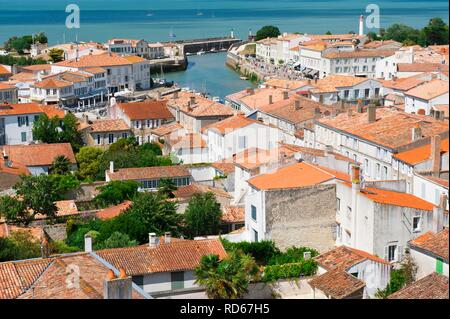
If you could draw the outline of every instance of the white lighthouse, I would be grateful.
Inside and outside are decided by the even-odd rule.
[[[359,22],[359,36],[363,36],[364,34],[364,16],[362,15],[360,15]]]

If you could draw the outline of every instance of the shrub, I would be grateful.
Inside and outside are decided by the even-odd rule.
[[[274,242],[272,241],[248,242],[231,243],[227,240],[222,238],[222,243],[225,249],[225,250],[229,251],[240,250],[246,254],[250,254],[254,258],[258,264],[262,265],[266,265],[269,261],[272,258],[276,255],[280,254],[280,250],[276,247]]]
[[[318,251],[314,249],[306,247],[294,247],[296,246],[289,248],[286,252],[275,255],[269,260],[268,265],[274,265],[278,264],[278,265],[298,262],[303,261],[303,254],[306,252],[311,252],[311,257],[314,257],[318,255]]]
[[[275,281],[280,279],[297,278],[304,276],[311,276],[315,274],[317,270],[317,263],[312,259],[308,259],[300,262],[283,264],[277,264],[264,267],[263,281],[268,282]]]

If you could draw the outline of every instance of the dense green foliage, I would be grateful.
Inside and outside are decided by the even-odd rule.
[[[269,265],[264,268],[263,281],[269,282],[274,281],[281,279],[296,278],[303,276],[311,276],[315,274],[317,270],[317,264],[312,258],[307,260],[303,260],[298,262],[290,263]]]
[[[221,238],[222,243],[226,251],[229,252],[237,250],[240,250],[247,254],[251,255],[259,265],[264,265],[268,264],[271,259],[276,256],[280,254],[280,250],[276,247],[274,242],[272,241],[245,242],[232,243],[225,239]]]
[[[81,135],[77,128],[77,119],[72,113],[67,113],[62,120],[56,116],[50,119],[46,114],[42,114],[33,124],[32,132],[35,139],[45,143],[70,143],[74,151],[77,152],[81,147],[83,143],[82,140]]]
[[[41,256],[40,244],[33,238],[30,232],[26,231],[18,231],[11,233],[10,237],[6,238],[0,238],[0,262],[4,261],[25,259],[34,258]]]
[[[136,195],[138,191],[139,184],[134,181],[111,181],[103,186],[97,188],[100,192],[94,199],[94,200],[98,206],[103,207],[120,204],[126,200],[132,200]]]
[[[78,165],[78,169],[76,175],[80,180],[87,181],[94,181],[98,175],[98,171],[101,159],[103,152],[102,150],[96,147],[85,146],[81,148],[79,152],[76,154],[76,158]]]
[[[107,249],[112,248],[118,248],[135,246],[137,245],[137,241],[135,240],[131,240],[127,234],[125,234],[116,231],[116,232],[112,233],[110,237],[106,239],[103,245],[103,248]]]
[[[14,65],[23,66],[39,64],[45,64],[48,62],[43,59],[40,58],[36,59],[29,57],[23,56],[19,57],[15,57],[11,55],[3,55],[5,56],[0,55],[0,64],[8,65],[10,66]]]
[[[35,43],[40,42],[38,43],[44,44],[48,42],[48,38],[47,37],[44,33],[41,32],[33,36],[31,35],[25,35],[21,37],[14,36],[10,38],[4,43],[4,47],[7,51],[11,51],[13,50],[19,53],[19,54],[23,54],[25,50],[30,50],[33,43],[34,42]]]
[[[220,205],[217,201],[213,193],[209,192],[202,194],[194,194],[189,203],[184,215],[188,234],[192,237],[208,235],[214,235],[219,233],[222,213]]]
[[[299,262],[303,260],[303,254],[306,252],[311,252],[311,257],[314,257],[319,255],[318,251],[314,249],[306,247],[294,247],[296,246],[288,248],[285,252],[284,252],[276,254],[269,260],[267,264],[270,265],[277,265],[293,263]]]
[[[244,254],[240,251],[234,251],[221,261],[217,255],[212,255],[203,256],[199,266],[195,270],[196,283],[202,286],[206,289],[207,296],[212,299],[236,299],[243,298],[248,291],[248,286],[250,282],[258,279],[259,275],[259,270],[257,265],[254,260],[250,255]]]
[[[158,192],[159,194],[168,198],[174,198],[175,196],[173,192],[177,190],[177,187],[171,179],[167,178],[163,178],[159,180],[158,187]]]
[[[272,38],[277,37],[281,34],[279,28],[274,26],[268,25],[269,26],[264,26],[259,30],[257,31],[255,39],[257,41],[267,38]]]
[[[55,63],[62,61],[64,58],[64,52],[62,49],[54,48],[50,50],[48,54],[54,64]]]
[[[71,164],[69,159],[63,155],[62,155],[55,157],[49,171],[51,174],[55,174],[64,175],[70,173]]]
[[[49,217],[54,217],[57,210],[55,201],[63,199],[64,194],[71,189],[78,187],[78,181],[71,175],[47,175],[43,174],[38,176],[26,176],[22,175],[20,181],[14,187],[17,197],[5,196],[0,197],[0,216],[3,216],[8,222],[19,223],[27,225],[33,220],[37,214]]]
[[[176,204],[157,193],[152,193],[140,193],[135,196],[131,207],[119,215],[109,220],[100,220],[96,219],[82,220],[84,219],[70,220],[67,223],[67,243],[72,246],[83,248],[84,244],[84,235],[89,232],[96,231],[97,235],[94,239],[94,248],[98,249],[104,247],[109,239],[114,242],[127,242],[136,241],[136,243],[141,244],[148,242],[148,233],[154,232],[158,235],[162,235],[166,232],[170,232],[175,236],[179,236],[182,232],[182,215],[178,214],[176,210]],[[111,237],[116,232],[129,236],[125,240],[116,234],[111,240]]]

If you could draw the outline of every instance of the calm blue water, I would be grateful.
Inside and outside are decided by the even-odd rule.
[[[53,44],[74,41],[77,36],[80,41],[97,41],[102,42],[114,37],[141,38],[152,41],[167,41],[171,32],[175,34],[177,39],[182,39],[228,35],[233,28],[237,37],[246,38],[250,28],[254,32],[264,25],[271,24],[278,26],[281,31],[291,32],[324,33],[329,30],[333,33],[347,33],[351,31],[358,31],[358,16],[365,13],[366,4],[375,3],[380,7],[381,27],[386,27],[394,23],[404,23],[417,28],[424,26],[431,17],[441,17],[448,23],[448,2],[443,0],[310,0],[80,0],[0,0],[0,43],[14,35],[32,34],[43,30],[49,37],[49,42]],[[249,86],[231,71],[224,68],[224,54],[214,54],[197,57],[189,57],[192,62],[188,71],[171,75],[169,78],[190,86],[202,87],[206,82],[206,90],[212,94],[222,96],[224,92],[231,92]],[[65,9],[69,3],[76,3],[81,9],[81,29],[65,29],[66,14]]]

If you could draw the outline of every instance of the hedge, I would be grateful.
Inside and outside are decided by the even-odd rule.
[[[300,262],[304,260],[303,256],[305,252],[309,252],[311,253],[311,257],[315,257],[319,255],[318,251],[312,248],[306,247],[297,247],[293,246],[293,247],[287,249],[286,252],[276,254],[268,261],[267,265],[277,265],[295,263]]]
[[[268,282],[276,281],[280,279],[294,278],[298,278],[304,276],[311,276],[315,274],[317,270],[317,263],[313,259],[309,259],[299,262],[295,263],[283,264],[270,265],[265,267],[263,277],[262,276],[263,281]]]
[[[222,243],[226,251],[240,250],[244,253],[252,256],[258,264],[262,265],[266,265],[273,257],[280,254],[280,250],[276,247],[274,242],[265,240],[257,242],[241,242],[233,243],[223,238],[221,238]]]

